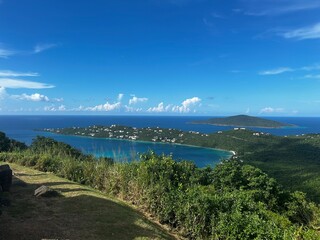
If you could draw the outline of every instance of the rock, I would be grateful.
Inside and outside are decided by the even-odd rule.
[[[42,186],[36,189],[34,193],[34,196],[39,197],[55,197],[61,195],[58,192],[48,187],[49,186],[42,185]]]
[[[2,191],[9,191],[12,184],[12,170],[11,170],[9,165],[7,164],[0,166],[0,185],[2,189]]]

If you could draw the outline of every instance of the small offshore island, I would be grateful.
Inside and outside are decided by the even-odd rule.
[[[206,120],[198,121],[194,121],[190,123],[197,124],[204,124],[220,126],[229,126],[244,127],[248,127],[269,128],[276,128],[289,127],[293,127],[296,125],[284,123],[272,120],[264,119],[265,118],[254,117],[246,115],[236,115],[238,116],[234,116],[222,118],[213,118]]]

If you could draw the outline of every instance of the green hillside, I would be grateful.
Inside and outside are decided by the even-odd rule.
[[[293,126],[295,125],[283,123],[275,121],[262,118],[249,116],[245,115],[236,115],[238,116],[234,116],[222,118],[212,118],[207,120],[199,121],[195,121],[191,123],[198,124],[208,124],[222,126],[228,126],[247,127],[251,127],[272,128],[276,128]]]
[[[13,205],[2,208],[3,214],[0,227],[0,237],[22,239],[39,239],[44,237],[86,239],[163,239],[171,237],[160,229],[142,219],[138,220],[130,208],[123,209],[110,201],[112,196],[124,200],[170,228],[186,239],[320,239],[319,231],[320,209],[315,203],[310,202],[304,193],[285,190],[277,181],[258,169],[235,157],[229,160],[223,161],[214,168],[198,168],[190,161],[175,162],[171,156],[157,155],[151,152],[140,155],[137,161],[117,163],[105,158],[97,159],[91,156],[81,155],[69,145],[60,143],[52,139],[38,137],[26,150],[12,150],[0,153],[0,160],[9,163],[17,174],[13,177],[20,179],[19,183],[14,183],[13,190],[9,195]],[[33,189],[43,183],[51,186],[62,193],[63,197],[37,201],[31,195]],[[239,136],[232,136],[232,139],[248,141],[244,137],[251,132],[238,130]],[[106,193],[109,197],[98,196],[84,185],[90,186]],[[34,172],[21,168],[15,163],[42,171]],[[52,175],[43,172],[51,172],[68,180],[59,179]],[[230,133],[226,133],[226,140]],[[0,196],[6,198],[8,194]]]

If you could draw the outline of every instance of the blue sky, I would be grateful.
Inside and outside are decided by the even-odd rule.
[[[27,1],[9,0],[0,0],[0,114],[93,114],[116,115],[224,115],[245,114],[267,116],[320,116],[320,0],[143,0],[139,1],[125,0],[94,0],[90,1],[34,0]]]

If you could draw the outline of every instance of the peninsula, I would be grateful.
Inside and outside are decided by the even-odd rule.
[[[184,131],[170,128],[150,127],[139,128],[119,125],[103,126],[94,125],[86,127],[54,128],[48,128],[40,130],[56,134],[79,136],[97,138],[105,138],[122,140],[141,141],[155,142],[171,144],[180,144],[189,145],[234,151],[236,155],[235,157],[262,169],[276,179],[287,188],[307,192],[308,196],[316,202],[320,202],[320,179],[319,175],[320,169],[319,161],[320,151],[320,134],[306,134],[290,136],[276,136],[266,132],[249,130],[242,127],[236,127],[230,130],[207,134],[194,131]],[[305,173],[308,173],[308,180],[304,179]]]
[[[266,119],[257,117],[254,117],[246,115],[236,115],[238,116],[234,116],[222,118],[213,118],[206,120],[198,121],[194,121],[191,123],[196,124],[206,124],[220,126],[226,126],[245,127],[249,127],[270,128],[292,127],[294,126],[294,125]]]
[[[59,134],[67,135],[84,136],[98,138],[106,138],[124,140],[156,142],[165,143],[172,143],[196,145],[198,144],[194,144],[195,140],[204,140],[210,136],[207,134],[201,133],[194,131],[184,131],[176,129],[169,128],[169,129],[157,127],[151,127],[139,128],[126,126],[116,125],[106,126],[102,126],[92,125],[94,126],[84,127],[60,128],[55,129],[53,128],[48,129],[48,128],[42,130],[44,131]]]

